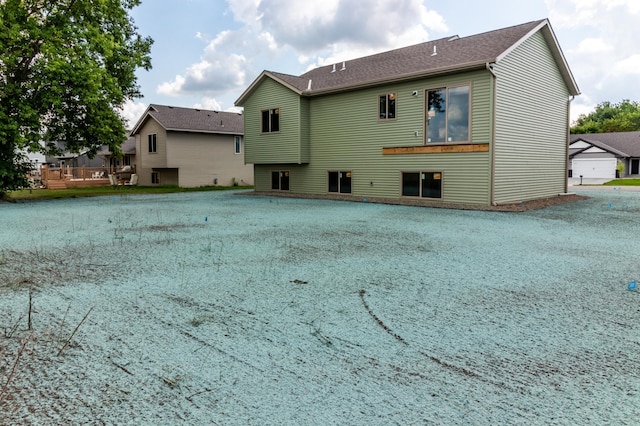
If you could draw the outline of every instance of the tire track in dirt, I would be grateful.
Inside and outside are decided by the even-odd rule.
[[[503,382],[496,381],[482,375],[464,367],[459,366],[443,360],[423,350],[417,350],[419,354],[441,367],[453,372],[470,378],[479,380],[483,382],[508,391],[522,393],[526,391],[526,387],[521,387],[517,390]],[[409,347],[410,345],[403,337],[393,331],[375,314],[365,298],[366,290],[361,289],[358,294],[364,306],[368,313],[383,330],[389,334],[396,340],[405,346]],[[411,374],[415,376],[426,378],[419,374]],[[404,370],[396,366],[397,371]],[[405,371],[406,375],[410,373]]]

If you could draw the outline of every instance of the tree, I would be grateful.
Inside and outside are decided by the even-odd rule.
[[[141,96],[135,73],[137,68],[151,69],[150,51],[153,40],[139,35],[129,11],[140,4],[140,0],[0,0],[0,106],[0,195],[24,185],[28,168],[22,151],[43,151],[42,142],[65,141],[67,150],[75,152],[85,149],[93,156],[104,144],[113,152],[119,153],[121,143],[127,138],[121,110],[125,101]]]
[[[628,100],[624,100],[616,105],[609,102],[603,102],[597,105],[595,111],[587,115],[581,115],[576,122],[571,128],[571,133],[576,134],[599,133],[634,131],[640,131],[640,103]]]

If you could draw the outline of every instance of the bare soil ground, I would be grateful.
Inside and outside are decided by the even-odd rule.
[[[640,318],[640,293],[627,289],[629,282],[639,278],[640,199],[637,193],[585,191],[581,197],[554,199],[518,213],[420,208],[383,204],[203,193],[115,197],[1,205],[0,210],[0,424],[341,424],[364,425],[411,424],[632,424],[640,415],[640,335],[634,329]]]

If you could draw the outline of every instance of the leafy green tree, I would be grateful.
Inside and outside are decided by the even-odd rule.
[[[595,111],[587,115],[581,115],[576,122],[571,128],[571,133],[576,134],[599,133],[634,131],[640,131],[640,103],[627,100],[623,100],[621,103],[613,104],[609,102],[603,102],[597,105]]]
[[[121,143],[127,138],[121,110],[125,101],[141,96],[135,72],[138,68],[151,69],[150,51],[153,39],[139,35],[129,11],[140,4],[140,0],[0,0],[0,195],[25,184],[25,172],[28,168],[22,151],[42,151],[42,142],[64,141],[68,150],[74,152],[86,148],[91,156],[106,144],[112,152],[119,153]]]

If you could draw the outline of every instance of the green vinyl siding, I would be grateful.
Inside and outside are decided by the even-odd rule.
[[[301,98],[293,91],[281,85],[270,78],[266,78],[256,89],[244,106],[244,122],[245,162],[257,164],[297,164],[309,162],[309,150],[308,101]],[[261,110],[280,109],[280,131],[271,133],[261,133]]]
[[[569,92],[542,34],[538,33],[530,37],[496,65],[497,82],[496,97],[496,128],[494,184],[494,201],[499,204],[556,195],[566,191],[566,170]]]
[[[433,88],[464,84],[469,84],[471,93],[471,143],[491,143],[491,104],[492,76],[487,70],[438,78],[420,80],[319,97],[311,99],[310,129],[312,137],[309,165],[300,171],[301,192],[323,194],[327,192],[327,170],[352,170],[352,196],[400,197],[401,183],[401,171],[437,171],[443,173],[443,186],[442,201],[488,204],[490,196],[490,153],[469,153],[382,155],[382,147],[424,146],[425,116],[425,90]],[[378,120],[378,105],[379,95],[396,92],[396,119]]]

